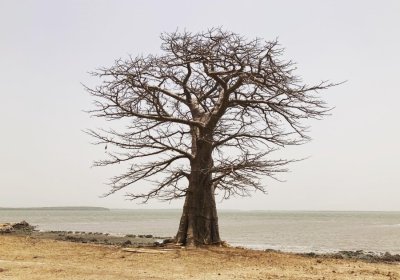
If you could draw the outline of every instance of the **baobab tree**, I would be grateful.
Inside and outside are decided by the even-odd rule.
[[[185,198],[183,210],[176,238],[177,243],[188,245],[220,244],[220,239],[215,198],[216,191],[224,198],[232,196],[246,196],[255,190],[265,192],[265,187],[259,179],[266,176],[273,177],[279,172],[284,172],[291,159],[271,159],[270,153],[280,147],[301,144],[308,140],[302,120],[311,118],[318,119],[325,115],[328,109],[319,95],[320,91],[333,86],[325,81],[315,85],[306,85],[294,73],[294,63],[282,59],[283,52],[277,41],[266,42],[260,39],[249,40],[239,35],[216,28],[200,33],[178,32],[161,34],[161,54],[135,57],[116,61],[112,67],[100,69],[92,74],[102,80],[99,86],[86,89],[95,99],[95,108],[89,112],[94,116],[120,122],[119,129],[88,130],[88,133],[97,138],[97,143],[108,145],[108,158],[95,163],[100,166],[127,163],[127,170],[111,179],[109,195],[127,187],[132,187],[132,191],[126,194],[132,199],[142,199],[144,203],[153,198],[165,200]],[[142,181],[150,182],[149,188],[143,192],[135,191],[135,185]]]

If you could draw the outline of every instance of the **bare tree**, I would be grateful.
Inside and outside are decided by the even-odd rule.
[[[143,180],[152,182],[154,186],[143,193],[134,192],[126,194],[132,199],[141,199],[145,202],[152,198],[168,200],[185,197],[183,212],[175,242],[190,245],[213,244],[220,243],[215,197],[215,192],[219,191],[225,199],[233,195],[246,196],[253,190],[266,191],[258,178],[265,176],[273,177],[277,172],[284,172],[290,160],[272,160],[268,155],[277,148],[289,145],[298,145],[308,140],[301,120],[310,118],[319,119],[328,111],[318,92],[333,85],[325,82],[311,86],[305,84],[293,74],[294,63],[281,60],[282,51],[277,41],[265,42],[259,39],[248,40],[234,33],[215,28],[201,33],[178,32],[161,34],[163,54],[136,57],[117,61],[113,67],[101,69],[92,74],[102,79],[101,86],[86,89],[95,99],[95,109],[90,112],[95,116],[111,120],[126,119],[127,127],[121,130],[89,130],[88,133],[98,139],[97,143],[116,147],[107,159],[96,163],[101,166],[111,165],[124,162],[130,164],[127,171],[111,179],[110,194]]]

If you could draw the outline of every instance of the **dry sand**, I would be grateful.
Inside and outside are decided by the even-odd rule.
[[[127,252],[118,247],[102,245],[84,244],[7,235],[0,235],[0,279],[97,279],[222,279],[325,279],[371,279],[400,280],[400,264],[369,263],[358,260],[341,260],[325,258],[313,258],[274,252],[264,252],[233,248],[185,249],[179,249],[163,251],[148,251],[152,249],[132,249],[136,252]]]

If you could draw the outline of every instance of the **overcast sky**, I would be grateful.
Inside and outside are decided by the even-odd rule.
[[[295,158],[310,156],[308,160],[291,165],[291,173],[280,176],[284,183],[264,179],[269,195],[256,194],[251,198],[229,200],[219,204],[220,208],[278,210],[400,210],[400,144],[399,106],[400,24],[400,1],[215,1],[53,1],[0,1],[0,207],[49,206],[103,206],[113,208],[180,208],[183,201],[169,204],[155,201],[143,206],[124,200],[123,192],[106,198],[98,198],[109,189],[105,184],[109,177],[121,171],[116,168],[91,168],[92,161],[104,157],[104,148],[90,145],[91,139],[81,130],[101,126],[102,122],[90,118],[83,110],[91,108],[91,100],[80,83],[91,85],[96,83],[87,72],[103,66],[110,66],[115,59],[133,55],[159,52],[161,31],[174,31],[178,28],[196,32],[215,26],[220,26],[250,38],[259,37],[269,40],[277,38],[286,50],[284,57],[298,62],[298,74],[308,83],[327,80],[346,83],[326,91],[324,99],[335,108],[331,116],[322,121],[312,123],[310,135],[314,140],[306,145],[289,148],[284,155]]]

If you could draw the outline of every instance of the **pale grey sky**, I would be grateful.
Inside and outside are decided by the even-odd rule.
[[[123,200],[123,192],[107,198],[98,198],[109,189],[104,183],[119,169],[90,168],[92,161],[104,157],[103,147],[90,146],[91,139],[80,130],[101,126],[102,122],[90,118],[82,110],[91,108],[91,99],[79,83],[92,84],[96,82],[86,73],[98,67],[111,65],[115,59],[131,55],[159,52],[159,32],[183,29],[196,32],[215,26],[220,26],[251,38],[258,37],[271,40],[277,38],[286,49],[285,58],[298,62],[298,74],[310,83],[328,79],[334,82],[349,81],[327,91],[325,100],[335,108],[333,115],[320,122],[313,122],[310,135],[314,140],[308,144],[291,148],[284,152],[289,158],[311,156],[308,160],[292,165],[291,172],[280,177],[287,182],[281,183],[266,179],[269,195],[256,194],[251,198],[229,200],[219,204],[220,208],[282,210],[400,210],[400,185],[399,180],[400,138],[399,111],[400,97],[398,85],[400,58],[400,1],[249,1],[91,1],[12,1],[0,0],[0,207],[84,205],[118,208],[180,208],[182,201],[171,204],[152,202],[145,206]]]

